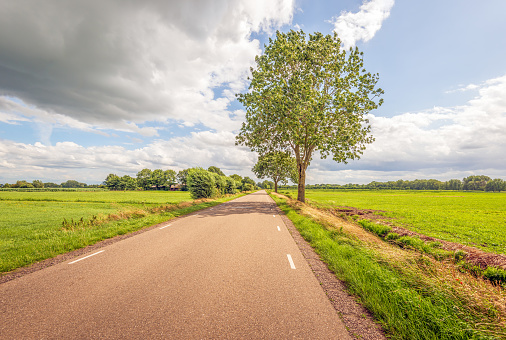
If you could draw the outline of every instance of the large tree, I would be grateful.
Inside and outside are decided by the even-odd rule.
[[[277,192],[279,182],[285,183],[290,179],[295,183],[297,183],[298,178],[297,168],[297,164],[295,160],[288,152],[276,151],[265,154],[259,157],[257,162],[252,169],[252,170],[258,178],[270,178],[274,183],[275,192]]]
[[[245,145],[262,155],[275,151],[289,151],[296,157],[298,176],[298,200],[305,202],[305,184],[306,170],[315,152],[325,159],[330,153],[335,161],[345,163],[350,159],[358,159],[365,149],[365,145],[373,141],[365,114],[381,105],[383,90],[375,87],[380,76],[376,74],[367,73],[363,66],[362,54],[357,48],[346,51],[341,47],[341,42],[337,35],[310,34],[308,40],[304,31],[292,31],[285,33],[277,32],[275,40],[270,39],[263,55],[256,57],[256,68],[251,68],[252,76],[248,92],[237,95],[238,99],[246,108],[246,119],[236,140],[237,144]]]

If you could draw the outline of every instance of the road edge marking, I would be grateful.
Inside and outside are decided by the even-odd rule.
[[[296,269],[296,268],[292,259],[291,255],[289,254],[287,254],[287,257],[290,264],[291,269]]]
[[[80,261],[88,258],[98,254],[104,252],[104,250],[100,250],[102,251],[99,251],[90,255],[84,257],[76,260],[69,263],[67,264],[73,264]]]
[[[169,225],[166,225],[162,227],[159,228],[160,230],[168,227],[172,225],[171,224],[167,224]]]

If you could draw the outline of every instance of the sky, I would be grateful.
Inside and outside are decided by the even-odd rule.
[[[341,184],[396,180],[433,179],[446,180],[482,174],[506,180],[506,37],[506,0],[433,0],[417,1],[383,0],[188,0],[182,1],[90,0],[72,1],[50,0],[0,0],[0,183],[12,183],[17,180],[61,182],[72,179],[91,184],[102,183],[109,173],[134,176],[143,168],[180,170],[192,167],[217,166],[228,175],[237,174],[257,179],[251,171],[258,157],[246,147],[235,145],[235,138],[245,117],[245,109],[235,98],[235,94],[247,91],[250,69],[276,31],[302,30],[307,33],[339,34],[345,48],[357,46],[363,53],[366,71],[379,74],[379,86],[385,91],[383,106],[367,114],[376,141],[369,145],[361,158],[346,164],[321,159],[316,152],[307,173],[307,184],[328,183]]]

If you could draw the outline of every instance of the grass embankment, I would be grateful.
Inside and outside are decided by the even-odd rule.
[[[304,238],[310,242],[320,256],[347,286],[350,292],[358,297],[365,307],[371,311],[391,337],[401,339],[471,339],[476,338],[497,339],[506,337],[506,296],[504,290],[488,282],[457,270],[453,264],[438,261],[427,255],[401,249],[385,242],[355,224],[347,222],[325,212],[289,199],[285,199],[272,195],[278,205],[293,222]]]
[[[222,198],[210,201],[193,201],[188,192],[143,192],[0,192],[0,205],[2,213],[0,217],[0,273],[10,271],[48,258],[90,245],[115,236],[125,234],[230,200],[238,196]]]

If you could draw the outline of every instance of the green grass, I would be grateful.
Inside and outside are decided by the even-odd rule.
[[[476,312],[474,306],[468,306],[459,296],[459,292],[440,284],[429,284],[436,273],[427,273],[412,263],[402,263],[404,259],[397,259],[393,262],[388,261],[373,248],[368,248],[367,243],[361,242],[355,235],[348,235],[342,231],[328,229],[311,219],[299,214],[282,199],[274,196],[276,203],[292,221],[301,234],[312,246],[338,278],[344,281],[352,294],[358,296],[363,305],[373,313],[375,317],[383,326],[390,337],[398,339],[492,339],[505,337],[506,333],[496,322],[494,309],[490,309],[490,313],[484,313],[483,310]],[[420,257],[422,267],[432,265],[430,260]],[[422,282],[424,276],[429,278]]]
[[[188,191],[97,191],[66,191],[48,192],[44,191],[40,192],[3,191],[2,191],[0,194],[0,201],[20,201],[75,202],[102,203],[133,204],[139,205],[146,204],[159,204],[177,203],[192,200]]]
[[[232,198],[224,198],[179,209],[174,206],[182,202],[192,201],[188,192],[146,192],[0,192],[0,263],[0,272],[5,272],[104,240],[108,238],[138,230],[148,226],[163,222],[180,215],[218,204]],[[153,209],[162,206],[167,208],[154,213]],[[97,217],[96,222],[93,216]]]
[[[321,207],[340,207],[344,206],[385,211],[382,215],[394,218],[394,224],[428,236],[472,246],[491,252],[506,254],[506,193],[442,191],[385,191],[363,190],[356,191],[336,190],[306,190],[306,197],[311,202]],[[290,193],[292,197],[296,197],[296,191],[291,190]]]

